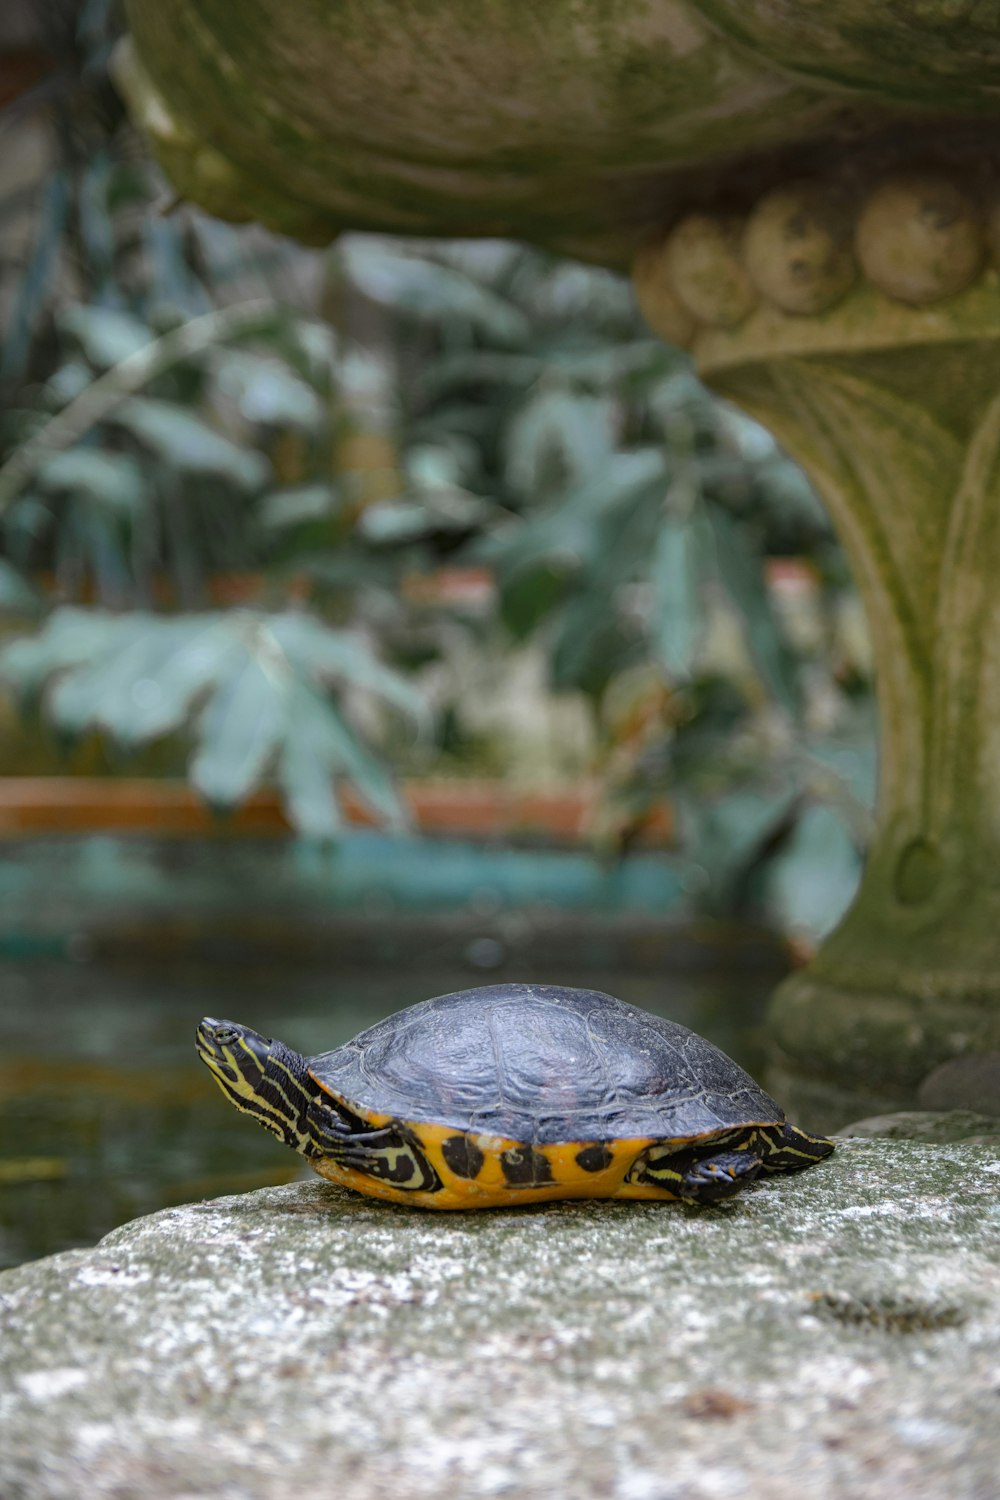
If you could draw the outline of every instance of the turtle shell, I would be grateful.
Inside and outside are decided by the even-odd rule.
[[[743,1126],[781,1123],[785,1117],[777,1104],[729,1057],[691,1030],[598,991],[507,983],[432,998],[394,1014],[338,1049],[307,1060],[314,1078],[329,1092],[364,1111],[543,1145],[569,1141],[647,1137],[695,1138]]]

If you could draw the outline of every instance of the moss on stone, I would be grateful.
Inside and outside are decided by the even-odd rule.
[[[996,1349],[1000,1334],[1000,1163],[993,1147],[853,1139],[801,1176],[756,1183],[724,1210],[671,1205],[560,1204],[534,1209],[442,1215],[385,1206],[320,1183],[296,1185],[169,1210],[118,1229],[94,1250],[71,1252],[0,1275],[1,1399],[5,1421],[0,1493],[46,1500],[102,1494],[285,1500],[290,1493],[350,1494],[353,1500],[512,1493],[523,1499],[740,1495],[796,1500],[803,1488],[865,1499],[900,1493],[973,1500],[990,1493],[1000,1456],[995,1416]]]
[[[822,5],[790,5],[779,0],[692,0],[698,11],[728,37],[739,41],[764,60],[831,84],[868,91],[884,100],[894,98],[941,108],[995,112],[997,70],[1000,65],[1000,7],[995,0],[902,0],[892,5],[872,5],[869,0],[832,0]]]
[[[128,13],[148,89],[158,97],[160,112],[231,165],[241,184],[228,202],[286,231],[311,215],[332,233],[343,227],[449,234],[507,234],[549,243],[592,243],[594,258],[622,259],[662,205],[670,174],[749,150],[769,150],[834,125],[841,102],[768,69],[706,31],[693,8],[650,0],[549,0],[545,6],[505,0],[469,7],[450,0],[305,0],[290,8],[258,2],[235,8],[226,0],[129,0]],[[230,212],[226,198],[161,141],[161,159],[180,187],[216,212]]]

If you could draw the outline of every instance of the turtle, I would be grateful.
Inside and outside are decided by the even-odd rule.
[[[368,1196],[416,1207],[461,1210],[580,1198],[670,1200],[712,1205],[732,1196],[760,1174],[796,1172],[829,1155],[834,1144],[788,1123],[778,1104],[735,1062],[706,1039],[679,1024],[597,991],[511,982],[465,990],[422,1001],[388,1017],[332,1051],[308,1057],[239,1023],[205,1017],[197,1029],[197,1049],[229,1101],[304,1156],[320,1175]]]

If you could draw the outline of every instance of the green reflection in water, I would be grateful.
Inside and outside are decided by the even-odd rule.
[[[620,971],[547,971],[544,964],[483,974],[464,966],[443,969],[413,964],[348,970],[280,964],[71,965],[40,961],[0,966],[0,1266],[94,1242],[123,1221],[179,1202],[243,1191],[311,1174],[296,1157],[229,1107],[193,1054],[194,1027],[204,1013],[236,1018],[307,1053],[333,1048],[386,1014],[428,996],[500,979],[520,979],[602,989],[700,1030],[752,1071],[759,1071],[758,1026],[775,975],[765,972],[683,975]]]

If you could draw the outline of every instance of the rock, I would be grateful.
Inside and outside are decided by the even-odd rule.
[[[929,1073],[920,1086],[919,1103],[927,1110],[971,1109],[1000,1118],[1000,1052],[993,1051],[963,1055],[945,1061]]]
[[[995,1494],[1000,1454],[1000,1163],[993,1147],[875,1139],[841,1142],[834,1157],[799,1176],[757,1183],[722,1210],[647,1204],[562,1204],[522,1210],[439,1215],[384,1206],[316,1181],[171,1209],[118,1229],[93,1250],[64,1253],[1,1275],[0,1492],[6,1500],[153,1499],[284,1500],[299,1493],[364,1500],[510,1495],[565,1500],[799,1500],[803,1493],[980,1500]]]
[[[948,1143],[961,1141],[1000,1145],[1000,1117],[979,1114],[971,1110],[954,1109],[945,1111],[903,1111],[870,1117],[843,1127],[839,1134],[844,1137],[886,1137],[896,1139],[918,1140],[931,1143]]]

